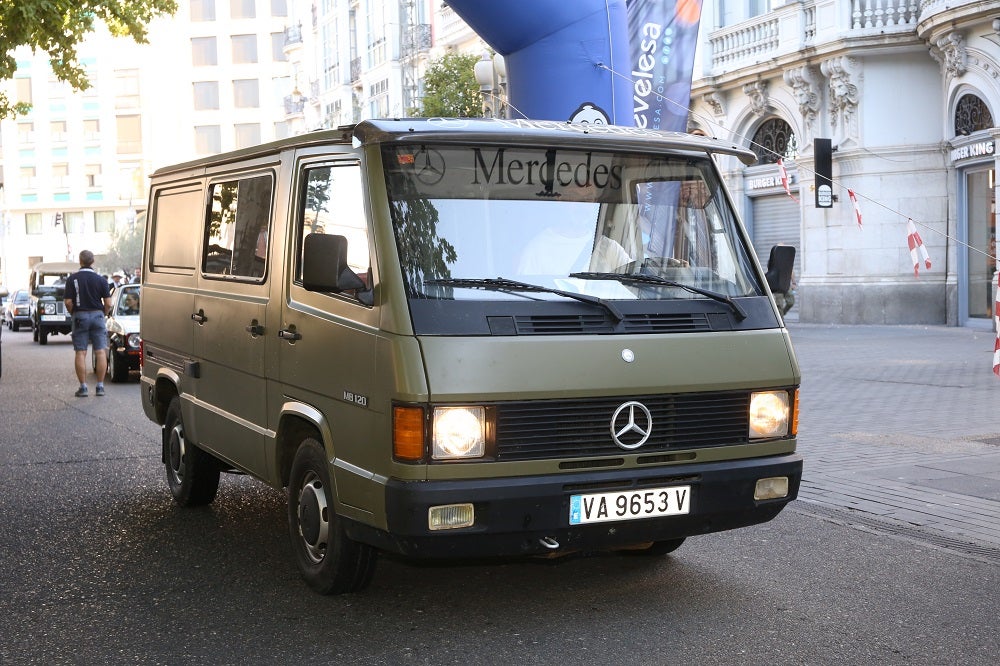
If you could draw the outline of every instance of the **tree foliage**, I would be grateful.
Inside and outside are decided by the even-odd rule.
[[[424,94],[418,114],[423,117],[482,117],[482,98],[474,73],[475,63],[479,60],[478,56],[451,52],[430,63],[424,77]]]
[[[176,0],[0,0],[0,81],[11,79],[18,68],[13,53],[18,47],[25,46],[48,54],[53,73],[58,80],[68,83],[75,90],[86,90],[90,85],[86,72],[78,60],[77,47],[101,21],[113,36],[129,36],[137,43],[147,43],[147,25],[154,17],[172,15],[177,9]],[[30,106],[12,101],[0,90],[0,118],[28,112]]]
[[[116,229],[113,233],[109,246],[108,251],[101,262],[102,268],[110,272],[119,270],[130,271],[135,268],[141,266],[145,230],[146,214],[140,213],[134,225],[124,226]]]

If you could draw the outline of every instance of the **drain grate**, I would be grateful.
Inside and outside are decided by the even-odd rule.
[[[933,533],[915,526],[880,519],[846,509],[840,509],[819,504],[804,502],[798,502],[789,507],[798,512],[829,519],[848,526],[863,526],[879,532],[883,532],[927,543],[950,550],[959,552],[992,562],[1000,562],[1000,547],[978,544],[962,539]]]

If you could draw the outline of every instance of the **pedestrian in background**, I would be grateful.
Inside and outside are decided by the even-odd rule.
[[[72,338],[75,354],[75,370],[79,385],[75,397],[85,397],[89,394],[86,382],[86,357],[89,343],[93,348],[96,361],[97,384],[95,392],[97,396],[103,396],[105,392],[103,383],[107,369],[107,336],[105,318],[111,308],[110,288],[106,280],[93,269],[94,255],[90,250],[82,250],[79,255],[80,270],[68,277],[64,293],[66,310],[72,314]]]

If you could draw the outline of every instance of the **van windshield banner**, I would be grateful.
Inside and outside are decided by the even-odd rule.
[[[627,7],[632,67],[634,122],[636,127],[679,132],[686,132],[690,97],[692,72],[703,0],[628,0]]]

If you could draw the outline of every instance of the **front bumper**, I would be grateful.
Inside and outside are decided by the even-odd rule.
[[[736,528],[765,522],[775,517],[797,495],[802,473],[802,459],[797,453],[771,457],[657,468],[586,472],[514,478],[411,482],[390,479],[385,488],[388,531],[347,520],[348,536],[387,551],[416,557],[449,558],[553,554],[595,550],[608,550]],[[690,514],[576,526],[569,525],[570,495],[618,490],[632,490],[671,486],[691,486]],[[474,503],[476,522],[469,528],[431,532],[428,528],[428,507],[459,503]],[[758,479],[783,476],[789,479],[788,497],[757,502],[753,496]]]

